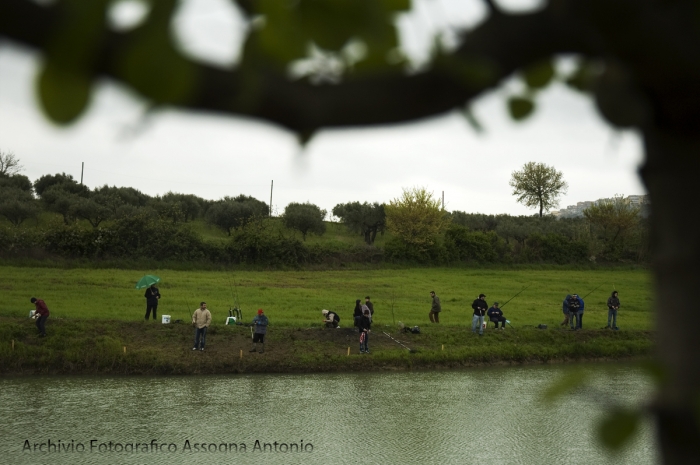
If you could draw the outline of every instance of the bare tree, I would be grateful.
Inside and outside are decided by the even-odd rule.
[[[19,173],[24,167],[19,163],[19,159],[14,153],[10,152],[6,152],[0,151],[0,175],[11,176]]]

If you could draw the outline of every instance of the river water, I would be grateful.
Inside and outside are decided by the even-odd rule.
[[[613,402],[630,406],[647,399],[653,386],[638,370],[624,366],[599,365],[582,368],[595,376],[593,384],[550,405],[541,402],[542,391],[567,369],[549,366],[436,372],[170,377],[55,377],[0,379],[0,464],[193,464],[197,463],[286,464],[558,464],[658,464],[652,424],[645,422],[633,442],[620,452],[611,455],[595,439],[595,425],[606,408]]]

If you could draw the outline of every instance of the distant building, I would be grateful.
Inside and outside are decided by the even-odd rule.
[[[594,205],[596,205],[614,200],[610,198],[604,198],[593,201],[585,201],[579,202],[575,205],[570,205],[563,209],[551,212],[552,215],[558,218],[570,218],[583,217],[584,210]],[[650,202],[649,201],[648,195],[630,195],[623,200],[633,207],[639,207],[641,210],[641,215],[644,217],[648,216]]]

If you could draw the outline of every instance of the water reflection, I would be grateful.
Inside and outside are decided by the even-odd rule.
[[[300,463],[309,464],[342,463],[421,464],[430,463],[519,464],[651,464],[657,462],[650,424],[644,424],[640,436],[624,451],[614,456],[606,453],[595,443],[593,426],[602,409],[585,396],[571,394],[552,407],[539,402],[540,394],[564,368],[560,367],[531,367],[450,372],[369,374],[225,376],[134,378],[53,378],[7,379],[0,381],[0,412],[7,421],[0,426],[0,462],[19,464],[156,463],[172,465],[182,463]],[[634,369],[622,366],[586,368],[601,375],[596,378],[596,390],[625,403],[635,403],[649,394],[651,384]],[[65,445],[83,444],[86,452],[46,452],[47,440]],[[257,442],[278,448],[276,453],[254,450]],[[122,449],[98,452],[111,442],[120,444]],[[203,444],[213,444],[212,452],[194,451]],[[43,445],[44,452],[22,450],[27,446]],[[237,452],[214,452],[213,449],[231,449],[235,443]],[[311,445],[314,452],[281,452],[285,450],[308,450]],[[129,443],[134,452],[123,451]]]

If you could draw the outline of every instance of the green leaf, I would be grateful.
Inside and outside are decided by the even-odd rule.
[[[552,402],[564,395],[571,393],[571,391],[584,385],[587,380],[588,375],[585,371],[577,370],[566,374],[548,387],[544,392],[542,398],[548,402]]]
[[[587,61],[583,61],[578,64],[578,66],[576,70],[564,79],[564,83],[571,88],[580,92],[587,93],[591,91],[597,78],[600,74],[595,64]]]
[[[531,89],[541,89],[547,86],[552,80],[555,75],[555,70],[554,65],[551,59],[536,63],[525,68],[521,71],[523,79]]]
[[[464,108],[463,114],[465,118],[472,128],[478,133],[482,133],[484,130],[483,126],[476,117],[473,112],[471,107],[468,106]]]
[[[38,85],[39,98],[45,113],[50,119],[59,124],[68,124],[75,120],[86,108],[90,97],[91,83],[89,76],[61,66],[53,61],[49,61],[39,74]]]
[[[633,436],[637,429],[641,416],[639,411],[621,408],[618,408],[606,416],[601,422],[598,427],[598,436],[600,441],[606,446],[613,449],[618,449]]]
[[[529,116],[533,112],[535,107],[534,103],[531,99],[524,97],[510,97],[508,101],[508,106],[510,114],[513,119],[517,121],[523,120]]]

